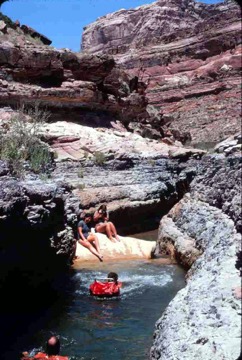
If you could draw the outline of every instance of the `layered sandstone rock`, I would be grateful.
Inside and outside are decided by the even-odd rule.
[[[154,336],[154,341],[150,354],[150,359],[168,359],[179,358],[192,360],[197,358],[208,359],[213,358],[218,360],[222,358],[227,360],[240,358],[241,301],[233,296],[233,288],[238,287],[241,282],[238,271],[235,266],[236,262],[236,255],[241,246],[241,159],[239,155],[228,155],[221,154],[204,157],[200,165],[197,175],[191,184],[191,192],[172,208],[168,215],[162,218],[159,229],[158,249],[170,254],[184,266],[188,269],[186,287],[180,291],[167,308],[161,318],[157,321]]]
[[[89,53],[104,53],[113,54],[116,61],[131,74],[136,75],[148,85],[146,93],[150,103],[159,109],[162,119],[161,126],[174,132],[186,133],[190,132],[193,144],[214,143],[238,132],[240,128],[241,95],[240,90],[241,80],[240,76],[241,62],[241,13],[239,6],[233,0],[214,5],[209,5],[195,2],[191,0],[178,1],[174,0],[159,0],[152,4],[129,10],[121,10],[100,18],[95,22],[85,27],[82,40],[82,48]]]
[[[144,95],[139,92],[139,84],[137,83],[133,87],[132,77],[115,67],[114,59],[107,55],[98,55],[74,53],[67,49],[59,50],[43,45],[33,44],[28,41],[22,44],[16,44],[10,40],[1,42],[0,47],[0,103],[3,107],[8,105],[17,107],[20,102],[29,103],[39,102],[43,106],[51,110],[52,122],[59,118],[66,120],[75,119],[75,121],[93,126],[102,125],[111,127],[110,122],[119,119],[127,126],[131,121],[145,121],[151,117],[147,109],[147,101]]]
[[[161,141],[144,138],[140,135],[131,133],[123,129],[119,130],[100,128],[92,128],[69,122],[60,121],[52,124],[47,124],[43,127],[42,136],[55,153],[56,166],[51,175],[55,181],[64,181],[72,188],[81,208],[93,212],[100,203],[108,203],[111,217],[123,233],[130,234],[146,228],[154,228],[157,214],[165,213],[182,195],[187,189],[188,185],[196,171],[196,162],[205,152],[201,150],[185,148],[180,143],[169,145]],[[194,160],[194,167],[188,168],[186,173],[186,162],[189,158]]]

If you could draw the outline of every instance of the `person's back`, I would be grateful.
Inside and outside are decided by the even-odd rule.
[[[122,285],[122,283],[118,281],[118,276],[116,273],[110,272],[107,277],[106,281],[103,282],[101,281],[96,280],[90,285],[89,290],[91,295],[101,297],[108,297],[119,296],[120,294],[120,289]]]
[[[28,357],[28,354],[25,352],[22,357],[21,360],[32,360],[37,359],[42,360],[40,359],[63,360],[68,360],[68,357],[59,355],[60,349],[60,343],[59,339],[55,336],[51,336],[46,343],[46,353],[40,352],[35,355],[32,357]]]

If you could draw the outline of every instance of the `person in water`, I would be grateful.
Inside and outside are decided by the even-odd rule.
[[[119,242],[120,240],[119,236],[118,236],[116,228],[114,224],[110,221],[109,222],[109,217],[107,209],[107,205],[103,204],[95,211],[93,218],[94,222],[96,223],[95,228],[96,232],[103,233],[105,233],[112,242]]]
[[[92,220],[92,215],[88,213],[84,214],[84,218],[80,218],[77,228],[77,233],[78,241],[81,245],[85,247],[93,254],[102,262],[103,260],[103,256],[100,251],[99,241],[97,236],[95,234],[91,233],[91,230],[89,226]]]
[[[96,280],[90,285],[89,290],[91,295],[101,297],[108,297],[119,296],[120,294],[120,288],[122,287],[122,283],[118,281],[118,274],[114,272],[110,272],[107,276],[107,279],[103,282]]]
[[[38,353],[32,357],[29,357],[29,353],[27,352],[23,352],[22,355],[21,360],[32,360],[37,359],[42,360],[40,359],[62,360],[66,360],[70,359],[66,356],[63,356],[59,355],[60,351],[60,342],[59,338],[55,336],[51,336],[47,341],[46,344],[46,348],[45,353],[41,352]]]

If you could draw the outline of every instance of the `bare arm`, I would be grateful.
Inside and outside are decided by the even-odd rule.
[[[103,219],[103,214],[99,213],[99,211],[95,211],[94,215],[93,216],[93,220],[96,222],[101,219]]]
[[[104,220],[107,221],[109,221],[109,215],[108,211],[107,211],[104,216]]]
[[[82,227],[78,227],[78,232],[80,236],[80,238],[84,241],[86,241],[86,239],[83,234],[82,229]]]

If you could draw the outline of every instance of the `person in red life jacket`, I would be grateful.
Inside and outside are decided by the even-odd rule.
[[[95,234],[91,233],[91,228],[90,230],[89,224],[92,220],[92,215],[88,213],[86,213],[83,219],[81,218],[77,226],[77,233],[78,241],[81,245],[85,247],[93,254],[102,262],[103,260],[103,256],[100,251],[99,241],[97,236]]]
[[[28,354],[28,352],[23,352],[22,355],[21,360],[33,360],[37,359],[42,360],[40,359],[61,360],[68,360],[70,359],[66,356],[63,356],[59,355],[60,349],[60,342],[57,336],[52,336],[47,340],[46,345],[46,353],[44,353],[40,352],[33,356],[34,357],[29,357]]]
[[[110,272],[107,276],[107,278],[105,282],[103,282],[96,280],[90,285],[89,290],[91,295],[101,297],[110,297],[119,296],[120,294],[120,288],[122,287],[122,283],[118,281],[118,274],[114,272]]]
[[[107,209],[107,205],[103,204],[96,210],[93,216],[93,219],[96,224],[95,227],[96,232],[103,233],[105,233],[112,242],[120,242],[120,239],[118,235],[117,236],[117,231],[115,225],[110,221],[109,220],[109,215]]]

